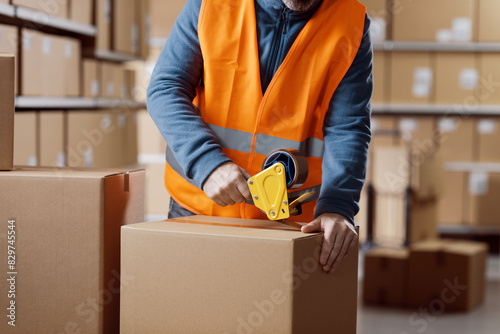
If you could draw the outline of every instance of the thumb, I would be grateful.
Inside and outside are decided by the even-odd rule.
[[[301,228],[301,231],[304,233],[309,233],[321,231],[321,220],[318,218],[317,218],[313,220],[313,221],[306,225]]]
[[[246,170],[240,167],[240,170],[243,175],[246,179],[249,179],[251,176]]]

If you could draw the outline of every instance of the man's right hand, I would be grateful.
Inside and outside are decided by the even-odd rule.
[[[251,200],[251,195],[246,180],[251,177],[244,169],[231,162],[227,162],[219,166],[212,172],[204,183],[203,190],[211,200],[212,200],[218,205],[224,207],[227,205],[233,205],[236,203],[241,203],[247,200]]]

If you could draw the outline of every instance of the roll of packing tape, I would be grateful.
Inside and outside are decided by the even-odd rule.
[[[293,149],[280,149],[272,152],[268,155],[264,161],[263,166],[263,170],[277,163],[282,163],[285,167],[286,173],[287,189],[295,189],[301,187],[305,182],[307,178],[308,174],[308,165],[307,160],[304,154],[297,150]]]

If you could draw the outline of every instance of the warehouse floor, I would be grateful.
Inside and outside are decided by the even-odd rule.
[[[361,298],[362,288],[361,283],[359,292],[360,298],[358,313],[358,334],[430,334],[495,334],[499,333],[500,323],[500,257],[496,256],[490,256],[488,263],[487,276],[488,282],[486,286],[485,300],[483,304],[469,312],[451,313],[444,313],[440,315],[420,314],[418,309],[402,309],[377,307],[364,305]],[[362,277],[362,261],[360,261],[360,277]]]

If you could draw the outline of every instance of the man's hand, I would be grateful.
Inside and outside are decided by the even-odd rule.
[[[320,258],[320,263],[324,271],[328,273],[333,273],[346,255],[354,248],[358,239],[358,236],[355,229],[349,221],[339,214],[324,213],[308,224],[302,227],[302,232],[307,233],[323,231],[324,233]]]
[[[207,196],[211,199],[218,205],[224,207],[227,205],[233,205],[236,203],[240,203],[251,199],[251,195],[246,182],[246,179],[251,177],[246,171],[235,164],[231,162],[227,162],[216,168],[208,177],[204,184],[203,189]]]

